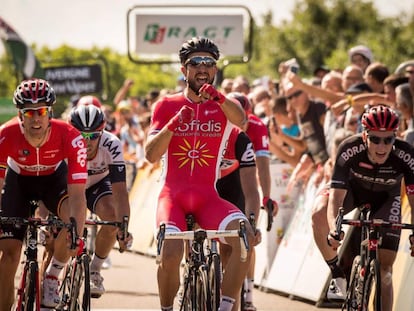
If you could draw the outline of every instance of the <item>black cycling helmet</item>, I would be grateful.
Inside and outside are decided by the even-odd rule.
[[[386,106],[382,105],[378,105],[370,108],[367,112],[363,114],[362,119],[362,124],[365,130],[370,131],[370,130],[375,131],[397,131],[399,124],[399,118],[397,113],[393,110]]]
[[[250,101],[248,97],[242,93],[238,92],[232,92],[228,94],[227,93],[227,97],[232,99],[233,98],[237,100],[245,111],[246,112],[250,112],[251,110],[251,106]]]
[[[32,78],[34,79],[25,80],[20,83],[15,90],[13,98],[13,102],[19,110],[23,108],[25,104],[31,104],[44,103],[48,106],[52,106],[56,101],[56,97],[55,93],[53,89],[48,82],[42,79]]]
[[[105,125],[105,121],[104,114],[101,109],[94,105],[90,104],[88,105],[79,105],[72,109],[70,116],[70,123],[77,129],[82,132],[90,132],[99,131],[103,129]]]
[[[197,52],[206,52],[212,55],[214,59],[218,60],[220,56],[220,53],[217,46],[213,41],[208,38],[204,37],[194,37],[184,43],[179,51],[179,56],[181,64],[184,64],[191,54]]]

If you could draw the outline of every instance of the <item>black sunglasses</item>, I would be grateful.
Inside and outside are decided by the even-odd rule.
[[[189,59],[185,62],[185,65],[190,65],[193,67],[198,67],[202,65],[203,65],[209,68],[216,66],[216,61],[214,58],[206,56],[196,56]]]
[[[290,95],[286,97],[287,100],[291,100],[292,99],[300,96],[303,92],[302,90],[298,90],[296,91]]]
[[[370,142],[377,145],[383,142],[383,144],[388,145],[393,144],[395,141],[395,137],[394,135],[385,137],[380,137],[372,135],[368,135],[368,138]]]

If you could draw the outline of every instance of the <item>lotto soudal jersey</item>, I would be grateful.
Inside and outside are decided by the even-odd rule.
[[[181,93],[170,96],[166,96],[157,103],[154,109],[149,135],[153,134],[162,129],[168,121],[173,118],[182,107],[186,105],[194,109],[194,118],[190,123],[179,126],[175,131],[163,160],[165,184],[167,184],[172,181],[180,184],[176,187],[198,184],[208,185],[214,187],[215,182],[219,175],[219,167],[228,137],[234,125],[229,122],[218,104],[213,101],[206,101],[202,103],[194,103],[185,97]]]
[[[367,148],[362,138],[362,134],[358,134],[346,139],[339,147],[331,181],[331,188],[351,189],[357,197],[359,201],[375,199],[380,197],[377,193],[389,193],[400,188],[402,178],[404,178],[407,194],[414,194],[414,149],[407,142],[397,139],[389,156],[384,164],[374,164],[368,159]]]
[[[58,167],[62,161],[67,161],[68,169],[68,183],[85,183],[87,178],[86,165],[87,160],[85,143],[79,132],[74,127],[63,121],[54,119],[50,119],[50,131],[45,143],[41,146],[36,148],[29,144],[25,139],[21,122],[16,118],[0,127],[0,178],[4,178],[7,167],[18,174],[28,176],[43,176],[52,174]]]
[[[125,163],[121,143],[118,137],[113,134],[103,130],[102,136],[100,137],[98,146],[97,153],[93,159],[88,160],[87,166],[88,170],[88,178],[86,186],[88,188],[101,180],[109,174],[109,177],[112,183],[121,181],[125,181]]]

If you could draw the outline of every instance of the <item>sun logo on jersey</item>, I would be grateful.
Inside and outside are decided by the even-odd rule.
[[[183,139],[184,144],[178,146],[183,152],[176,152],[171,154],[174,156],[179,156],[178,161],[180,162],[179,169],[188,164],[191,166],[192,171],[197,163],[198,167],[209,166],[208,159],[215,159],[214,155],[207,154],[210,150],[206,148],[206,143],[202,144],[200,140],[196,141],[193,147],[186,139]]]

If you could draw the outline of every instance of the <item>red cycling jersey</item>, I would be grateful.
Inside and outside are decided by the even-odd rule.
[[[269,146],[269,135],[267,127],[260,118],[255,115],[251,113],[248,113],[248,127],[246,133],[249,137],[253,144],[254,149],[257,157],[270,157]]]
[[[163,98],[155,104],[149,135],[155,134],[163,128],[171,118],[173,118],[184,104],[194,109],[194,118],[190,123],[179,126],[175,131],[163,160],[163,179],[164,184],[159,197],[157,215],[157,226],[162,222],[181,230],[186,230],[185,215],[191,213],[195,216],[197,222],[205,229],[216,229],[220,226],[224,228],[227,224],[222,221],[229,215],[228,223],[231,217],[244,217],[237,207],[219,197],[215,187],[216,181],[219,176],[220,162],[224,153],[227,140],[234,125],[229,122],[218,104],[211,100],[201,103],[193,103],[181,94],[176,94]]]
[[[50,120],[50,131],[46,141],[41,147],[36,148],[29,144],[24,136],[22,124],[18,118],[14,118],[0,127],[0,178],[4,178],[7,167],[19,175],[30,176],[45,176],[54,173],[63,160],[67,159],[68,171],[68,184],[81,183],[85,183],[87,179],[87,171],[86,166],[87,160],[86,147],[83,139],[79,132],[73,127],[64,121],[53,119]]]

